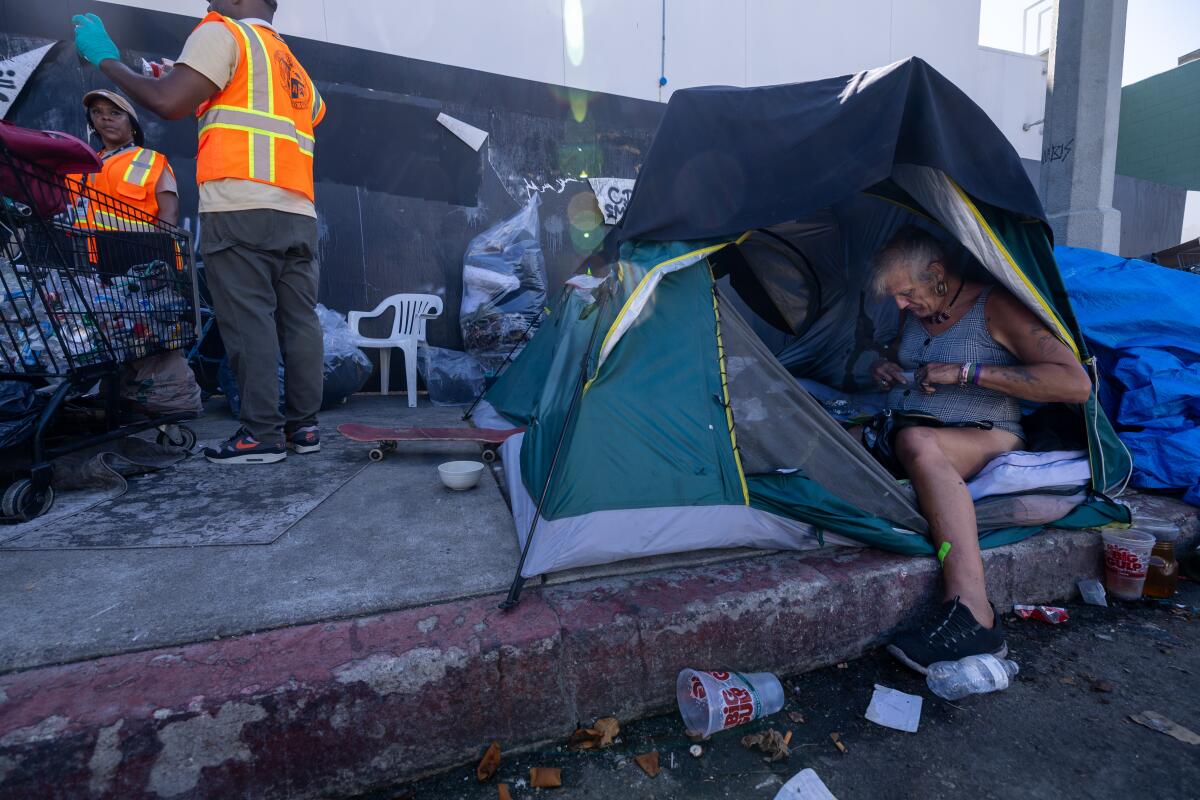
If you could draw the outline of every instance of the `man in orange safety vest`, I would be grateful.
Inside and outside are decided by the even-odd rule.
[[[284,459],[288,452],[311,453],[321,449],[316,417],[323,390],[322,333],[315,312],[319,272],[313,170],[316,127],[325,115],[325,104],[311,78],[272,24],[278,0],[211,0],[208,14],[190,35],[176,64],[160,78],[141,75],[122,63],[118,49],[95,14],[74,16],[76,45],[82,57],[96,66],[135,101],[168,120],[195,114],[199,120],[197,175],[200,191],[200,248],[223,342],[241,393],[241,428],[225,442],[204,452],[209,461],[222,464],[271,463]],[[285,368],[285,409],[279,410],[277,364],[282,351]]]

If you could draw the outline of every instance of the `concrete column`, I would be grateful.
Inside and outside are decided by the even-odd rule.
[[[1042,164],[1040,174],[1042,198],[1057,244],[1085,247],[1118,253],[1120,241],[1120,212],[1112,208],[1127,0],[1059,0],[1055,5],[1054,36],[1049,53]]]

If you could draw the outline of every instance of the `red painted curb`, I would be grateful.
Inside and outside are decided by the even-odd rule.
[[[508,749],[564,738],[577,722],[612,713],[625,720],[673,705],[675,674],[686,666],[795,673],[856,656],[877,643],[922,604],[934,599],[937,571],[933,559],[911,559],[872,551],[772,555],[714,566],[531,590],[511,613],[497,610],[500,595],[346,621],[309,625],[0,676],[0,798],[303,798],[355,793],[471,761],[492,738]],[[990,586],[996,603],[1055,601],[1071,595],[1077,579],[1100,574],[1099,537],[1093,533],[1052,532],[986,554]]]

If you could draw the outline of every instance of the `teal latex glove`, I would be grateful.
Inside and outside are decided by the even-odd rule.
[[[71,19],[75,27],[75,44],[81,56],[94,65],[99,66],[104,60],[111,59],[120,60],[120,52],[116,45],[109,36],[100,18],[95,13],[84,15],[76,15]]]

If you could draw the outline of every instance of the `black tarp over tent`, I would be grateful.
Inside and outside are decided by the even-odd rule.
[[[690,240],[720,237],[798,219],[890,179],[897,163],[933,167],[949,175],[973,199],[1023,216],[1046,220],[1042,205],[1013,147],[990,119],[967,95],[921,59],[913,58],[878,69],[814,82],[754,88],[705,87],[675,91],[646,159],[618,233],[621,240]]]

